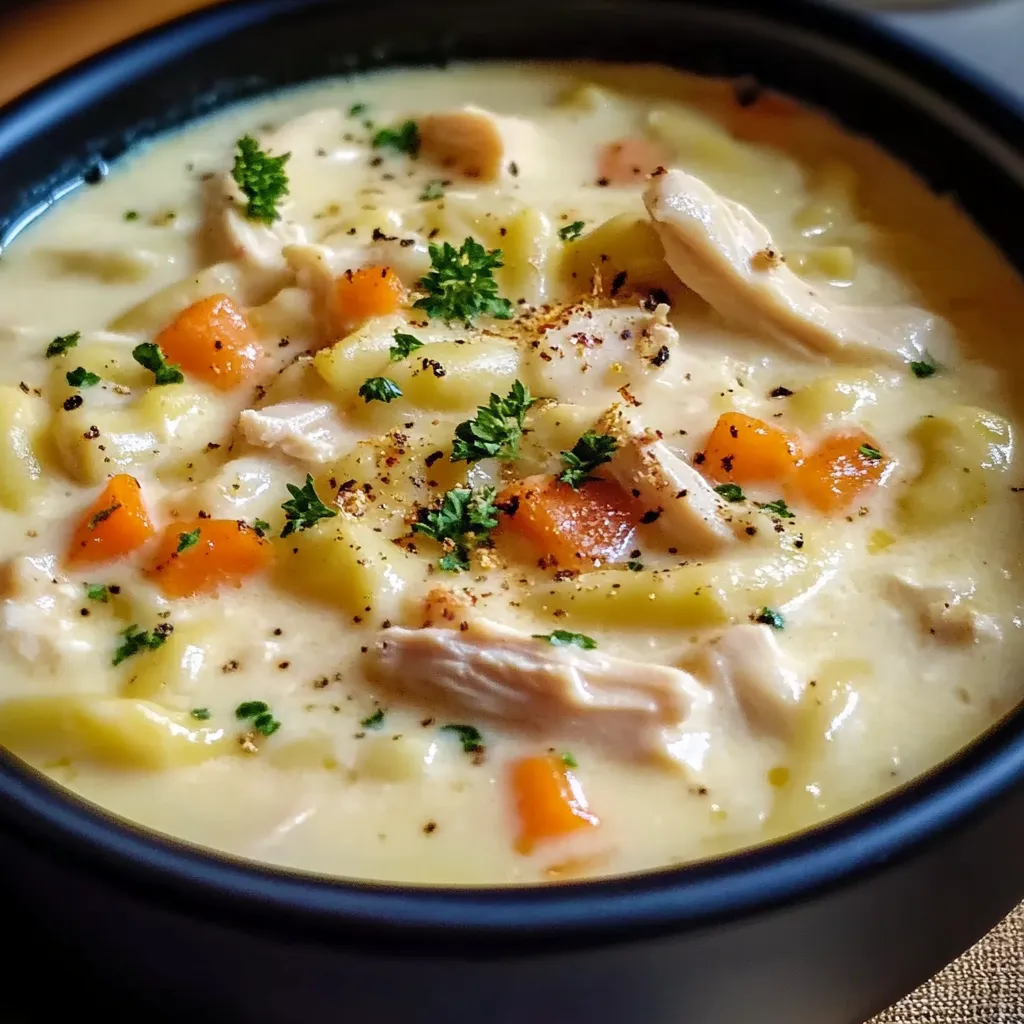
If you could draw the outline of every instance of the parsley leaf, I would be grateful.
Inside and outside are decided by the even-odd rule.
[[[560,758],[562,764],[571,769],[578,768],[578,761],[571,752],[564,752]]]
[[[526,413],[536,401],[520,381],[516,380],[504,400],[492,393],[487,406],[479,406],[476,418],[460,423],[456,428],[451,457],[450,462],[465,461],[471,463],[487,458],[510,460],[518,459],[519,451],[518,446]]]
[[[738,485],[729,483],[716,486],[714,490],[727,501],[731,503],[740,502],[746,500],[741,488]]]
[[[594,650],[598,645],[594,639],[584,634],[561,630],[555,630],[549,634],[535,634],[532,638],[544,640],[555,646],[575,646],[585,650]]]
[[[262,538],[271,530],[271,524],[264,520],[258,518],[253,521],[253,528],[258,537]]]
[[[780,630],[784,628],[785,624],[784,618],[779,612],[767,607],[761,607],[752,617],[753,621],[771,626],[773,629]]]
[[[481,753],[484,749],[481,732],[473,726],[462,724],[447,724],[441,727],[441,732],[452,732],[458,737],[464,753],[470,754]]]
[[[290,152],[274,157],[261,150],[256,139],[247,134],[237,141],[237,151],[232,171],[232,177],[248,201],[245,212],[247,218],[270,225],[281,217],[276,208],[282,198],[289,194],[288,179],[283,167],[290,157]]]
[[[155,343],[146,342],[138,345],[132,351],[133,359],[145,368],[154,373],[156,385],[178,384],[184,382],[184,376],[179,366],[168,364],[161,348]]]
[[[444,197],[443,181],[439,179],[433,179],[428,181],[419,197],[421,201],[431,201],[438,200]]]
[[[237,718],[241,720],[245,720],[253,718],[268,711],[270,706],[262,701],[247,701],[238,705],[235,712]]]
[[[644,567],[643,563],[638,560],[631,560],[626,563],[627,570],[636,572],[643,571]]]
[[[66,373],[66,380],[69,386],[80,388],[93,386],[100,382],[101,378],[97,375],[80,366],[75,369]]]
[[[366,729],[375,729],[380,728],[383,724],[386,712],[383,708],[378,707],[371,715],[361,720],[361,726]]]
[[[88,526],[89,530],[95,530],[98,525],[108,519],[118,510],[123,507],[120,502],[115,501],[112,505],[97,511],[90,519]]]
[[[610,435],[587,431],[578,440],[571,451],[561,451],[561,459],[567,468],[558,476],[559,481],[569,484],[574,489],[579,489],[584,483],[596,479],[590,475],[599,465],[609,462],[618,445],[617,439]]]
[[[412,120],[407,120],[396,128],[384,128],[380,130],[373,136],[372,145],[375,149],[383,148],[392,149],[398,152],[407,154],[412,157],[416,157],[419,153],[421,141],[417,123]]]
[[[558,234],[560,239],[567,242],[577,240],[581,236],[584,226],[584,221],[576,221],[559,229]]]
[[[77,346],[81,336],[80,332],[76,331],[65,336],[59,336],[53,339],[47,347],[45,354],[47,358],[65,355],[69,349]]]
[[[197,528],[189,532],[183,532],[179,534],[179,542],[177,548],[177,553],[179,554],[196,545],[199,539],[201,528]]]
[[[859,454],[863,457],[870,460],[878,460],[882,458],[882,453],[879,449],[867,444],[861,444],[858,448]]]
[[[348,115],[349,117],[354,118],[358,117],[367,111],[367,104],[360,102],[354,104],[349,108]]]
[[[119,634],[124,638],[122,643],[115,651],[112,661],[112,665],[117,666],[129,657],[146,650],[154,650],[162,646],[174,628],[167,624],[163,624],[156,627],[151,631],[139,631],[137,625],[132,624]]]
[[[394,399],[402,397],[403,393],[397,383],[387,377],[373,377],[367,379],[358,390],[359,396],[363,398],[365,402],[378,401],[389,403]]]
[[[496,488],[488,487],[474,491],[467,488],[454,488],[445,494],[438,509],[420,509],[418,521],[412,525],[413,532],[422,534],[440,543],[446,550],[438,563],[444,571],[455,572],[470,569],[469,559],[472,550],[488,540],[490,530],[498,524],[495,504]]]
[[[319,498],[316,492],[312,476],[308,473],[302,489],[293,484],[287,484],[287,488],[292,498],[281,505],[286,517],[286,522],[281,534],[282,539],[297,531],[307,530],[320,520],[337,516],[337,510],[329,508]]]
[[[268,705],[262,701],[248,701],[240,704],[235,711],[236,718],[243,720],[250,720],[254,729],[269,737],[280,728],[281,723],[273,717]]]
[[[91,600],[106,603],[109,599],[109,591],[107,586],[102,584],[95,584],[85,583],[85,587],[87,598]]]
[[[191,708],[190,715],[194,720],[205,721],[210,719],[211,713],[209,709],[204,707]]]
[[[458,250],[446,241],[442,246],[429,245],[432,268],[418,284],[428,294],[415,302],[415,307],[424,309],[429,316],[449,321],[458,320],[470,322],[474,316],[487,315],[500,319],[512,319],[512,306],[509,300],[500,296],[492,271],[503,266],[501,249],[489,250],[468,236]]]
[[[760,510],[768,514],[781,518],[794,518],[795,514],[789,510],[787,503],[783,498],[778,500],[758,505]]]
[[[135,210],[131,209],[126,211],[123,215],[123,219],[129,222],[137,220],[139,217],[139,213]]]
[[[394,341],[389,350],[390,360],[396,362],[408,357],[412,353],[423,347],[424,343],[415,337],[409,334],[403,333],[396,329],[393,335]]]
[[[926,379],[936,374],[938,370],[938,366],[931,361],[929,357],[922,361],[913,361],[909,364],[914,376],[920,379]]]

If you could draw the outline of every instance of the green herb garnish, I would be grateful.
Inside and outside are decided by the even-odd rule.
[[[87,598],[94,601],[105,603],[109,600],[109,591],[107,585],[85,583],[85,589]]]
[[[132,351],[133,359],[145,368],[154,373],[156,385],[178,384],[184,382],[184,376],[179,366],[168,364],[161,348],[156,343],[146,342],[138,345]]]
[[[760,510],[770,515],[776,516],[780,518],[794,518],[795,514],[789,510],[786,501],[782,499],[759,505]]]
[[[139,217],[138,211],[134,210],[127,210],[123,215],[123,219],[129,222],[137,220]]]
[[[470,754],[482,752],[484,748],[482,735],[474,726],[462,724],[447,724],[441,727],[440,731],[453,733],[458,737],[464,753]]]
[[[464,461],[471,463],[487,458],[497,458],[503,460],[515,460],[519,454],[519,441],[522,431],[525,414],[536,401],[520,381],[516,380],[507,396],[503,399],[492,393],[487,406],[478,407],[478,415],[473,419],[462,422],[456,428],[450,462]]]
[[[560,758],[562,764],[571,769],[578,768],[578,762],[574,755],[569,752],[564,752]]]
[[[752,617],[755,622],[768,625],[774,629],[779,630],[783,629],[785,625],[784,617],[778,612],[768,607],[762,607]]]
[[[424,343],[415,337],[409,334],[403,333],[396,329],[393,335],[394,340],[389,350],[389,354],[391,362],[396,362],[408,357],[413,352],[425,346]]]
[[[566,242],[577,240],[581,236],[584,226],[584,221],[576,221],[559,229],[558,234],[561,240]]]
[[[320,520],[337,516],[337,510],[329,508],[319,498],[316,492],[312,476],[308,474],[302,489],[293,484],[287,484],[287,488],[292,498],[281,505],[286,517],[286,522],[281,534],[282,539],[296,532],[308,529]]]
[[[419,511],[419,520],[413,524],[412,529],[440,543],[446,549],[438,564],[444,571],[457,572],[469,569],[470,552],[487,540],[491,529],[498,524],[497,510],[494,504],[496,488],[488,487],[474,491],[467,488],[454,488],[445,494],[438,509]]]
[[[913,361],[909,364],[914,376],[920,379],[926,379],[936,374],[938,370],[938,366],[929,360],[922,361]]]
[[[584,483],[596,479],[591,474],[597,467],[610,461],[618,446],[617,440],[611,435],[587,431],[578,440],[571,451],[561,451],[561,460],[567,467],[558,477],[559,481],[569,484],[574,489],[579,489]]]
[[[177,553],[179,554],[196,545],[199,539],[201,528],[197,528],[189,532],[183,532],[179,534],[179,542],[177,548]]]
[[[428,181],[419,197],[420,201],[431,201],[438,200],[444,197],[444,193],[443,182],[439,179],[433,179]]]
[[[363,398],[365,402],[378,401],[389,403],[394,399],[402,397],[403,393],[397,383],[387,377],[372,377],[365,381],[358,390],[359,396]]]
[[[358,117],[367,111],[367,104],[360,102],[351,105],[348,112],[349,117],[354,118]]]
[[[385,710],[379,706],[371,715],[361,720],[361,727],[368,729],[376,729],[382,727],[385,717]]]
[[[77,345],[81,337],[81,333],[78,330],[65,336],[59,336],[53,339],[48,345],[45,354],[47,358],[51,358],[64,355],[69,350]]]
[[[189,715],[194,719],[201,721],[210,720],[211,714],[210,709],[203,707],[192,708]]]
[[[80,366],[65,374],[68,385],[78,388],[90,387],[99,383],[101,379],[99,376],[87,370]]]
[[[88,526],[90,530],[94,530],[101,523],[105,521],[119,509],[122,507],[121,502],[114,502],[112,505],[100,510],[93,515],[90,520]]]
[[[499,295],[493,271],[503,266],[501,249],[488,251],[472,238],[467,237],[459,250],[446,241],[441,247],[434,244],[428,246],[433,268],[418,283],[428,295],[416,301],[415,307],[424,309],[429,316],[449,321],[460,320],[469,323],[475,316],[486,315],[501,319],[510,319],[512,315],[512,303]]]
[[[253,521],[253,528],[258,537],[262,538],[271,530],[271,524],[264,520],[258,518]]]
[[[631,560],[626,563],[627,570],[636,572],[643,571],[644,567],[643,563],[638,560]]]
[[[372,145],[375,149],[386,148],[415,157],[419,154],[421,140],[418,125],[414,120],[407,120],[396,128],[382,128],[373,136]]]
[[[270,225],[280,217],[277,206],[284,196],[289,194],[288,179],[283,167],[290,157],[290,152],[274,157],[261,150],[256,139],[247,134],[237,141],[237,151],[232,171],[232,177],[248,201],[245,212],[248,218]]]
[[[858,447],[858,451],[861,456],[870,460],[878,460],[882,458],[882,452],[873,446],[867,444],[863,444]]]
[[[148,650],[155,650],[163,645],[168,635],[173,631],[173,627],[166,625],[157,626],[151,631],[139,631],[137,625],[132,624],[119,634],[124,638],[122,643],[115,651],[112,661],[112,665],[116,666],[138,653]]]
[[[716,486],[714,490],[727,501],[731,503],[740,502],[745,500],[745,496],[738,485],[729,483]]]
[[[561,630],[555,630],[549,634],[535,634],[533,638],[547,641],[554,646],[575,646],[585,650],[594,650],[598,645],[594,639],[584,634]]]
[[[248,701],[240,704],[236,709],[235,714],[237,719],[251,721],[252,727],[266,736],[270,736],[280,728],[281,723],[273,717],[268,705],[262,701]]]

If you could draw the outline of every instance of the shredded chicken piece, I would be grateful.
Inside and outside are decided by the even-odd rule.
[[[797,722],[800,702],[806,685],[789,667],[769,625],[744,624],[731,627],[701,647],[695,655],[683,663],[701,682],[714,690],[725,690],[733,694],[749,725],[755,732],[785,739],[791,738]]]
[[[666,261],[682,282],[699,294],[728,321],[834,358],[851,359],[873,358],[896,363],[920,358],[925,350],[949,359],[946,324],[940,319],[916,307],[857,307],[840,305],[791,271],[766,227],[745,207],[720,195],[698,178],[678,169],[654,177],[643,198],[664,247]]]
[[[923,584],[901,575],[892,575],[888,581],[887,596],[898,606],[911,613],[916,619],[921,630],[940,643],[958,645],[974,644],[984,641],[999,640],[1003,637],[999,626],[991,616],[980,612],[973,605],[974,585],[968,584],[959,586],[949,583]]]
[[[422,155],[443,167],[473,178],[491,182],[503,177],[516,178],[522,170],[537,171],[539,163],[539,140],[536,127],[523,119],[497,115],[475,106],[466,106],[460,109],[424,116],[419,122]]]
[[[245,409],[239,415],[239,425],[247,442],[258,447],[275,448],[294,458],[308,462],[323,463],[333,460],[353,447],[358,438],[347,431],[338,419],[329,403],[295,401],[276,404],[259,409]]]
[[[699,769],[708,746],[713,696],[690,675],[678,668],[626,660],[572,646],[558,646],[478,617],[457,628],[389,629],[379,633],[369,670],[375,677],[414,701],[444,704],[455,711],[519,727],[593,742],[626,759],[654,761],[671,766]]]

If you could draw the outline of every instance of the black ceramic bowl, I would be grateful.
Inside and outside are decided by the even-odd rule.
[[[117,1020],[117,1000],[131,990],[148,994],[148,1014],[275,1022],[335,1020],[514,1024],[568,1021],[721,1024],[858,1024],[921,982],[992,927],[1024,894],[1024,711],[1019,710],[960,756],[869,808],[794,839],[694,866],[623,878],[545,888],[452,890],[361,884],[286,873],[210,854],[119,822],[50,785],[11,757],[0,757],[0,878],[9,891],[6,906],[23,906],[51,939],[57,934],[108,984],[104,1010]],[[383,64],[432,63],[458,58],[585,57],[663,62],[711,74],[750,75],[831,112],[850,128],[876,138],[942,191],[952,191],[1018,267],[1024,268],[1024,123],[1010,105],[849,16],[799,3],[705,0],[521,0],[488,7],[483,0],[340,2],[269,0],[221,7],[162,28],[69,71],[0,113],[0,209],[5,241],[61,194],[98,176],[134,142],[234,100],[274,87]]]

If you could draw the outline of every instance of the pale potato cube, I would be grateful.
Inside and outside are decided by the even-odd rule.
[[[422,777],[436,752],[436,743],[427,737],[419,735],[391,734],[385,731],[379,734],[368,733],[359,743],[355,769],[360,778],[366,778],[385,783],[396,783],[414,780]]]
[[[285,770],[337,770],[339,763],[333,738],[326,732],[318,730],[303,736],[285,739],[278,735],[274,737],[274,742],[265,745],[261,750],[261,757],[276,767]]]
[[[750,150],[731,136],[724,128],[709,117],[694,110],[679,108],[667,109],[653,109],[648,116],[648,124],[653,135],[670,149],[675,157],[684,160],[694,160],[720,168],[737,171],[751,169],[754,157]]]
[[[143,652],[125,662],[126,678],[122,688],[123,696],[159,701],[170,705],[189,693],[205,671],[209,671],[209,644],[214,626],[210,621],[178,627],[159,648]]]
[[[871,371],[857,370],[842,370],[818,378],[794,388],[795,393],[785,401],[785,409],[802,428],[811,429],[836,421],[862,414],[864,410],[877,405],[880,397],[886,390],[900,385],[902,380]]]
[[[49,416],[49,411],[44,400],[15,386],[0,386],[0,504],[13,511],[23,511],[44,487],[43,470],[38,453]]]

